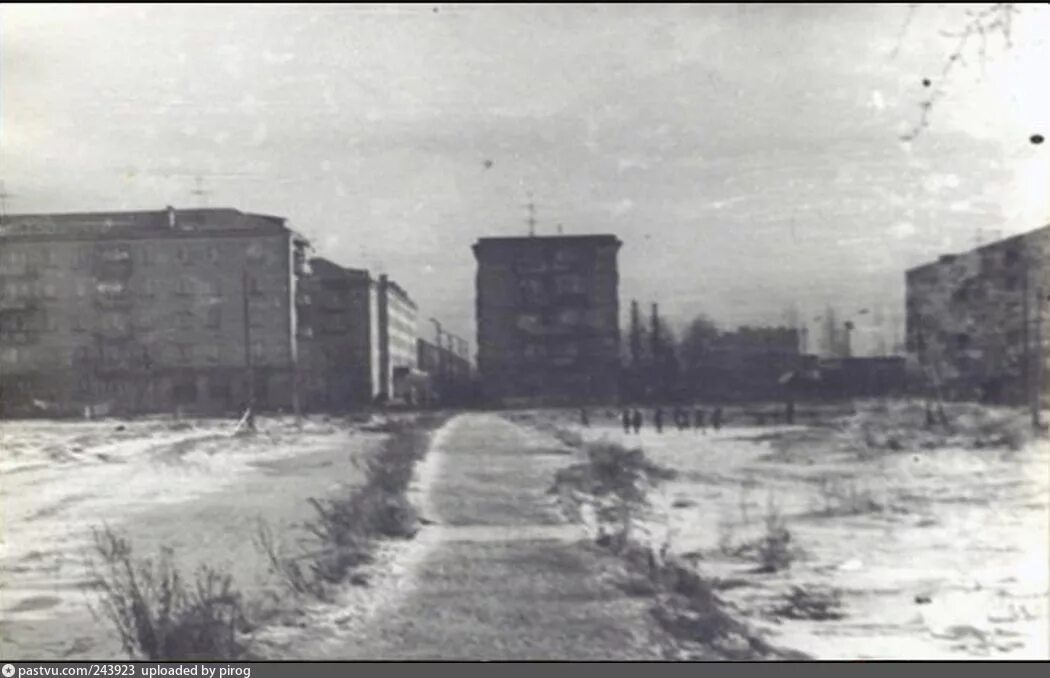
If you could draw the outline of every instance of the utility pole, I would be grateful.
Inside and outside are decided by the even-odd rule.
[[[6,187],[3,181],[0,181],[0,222],[7,217],[7,202],[9,198],[14,197],[11,193],[7,192]]]
[[[651,338],[652,368],[651,373],[654,391],[662,390],[663,366],[662,357],[663,359],[662,339],[660,332],[658,308],[658,304],[653,302],[651,306]]]
[[[251,343],[249,288],[249,277],[247,268],[243,269],[242,284],[244,352],[248,401],[246,413],[246,423],[250,430],[255,430],[255,390],[253,360]]]
[[[536,224],[535,211],[535,204],[532,198],[532,193],[528,193],[529,201],[527,204],[527,209],[529,214],[527,222],[528,224],[530,237],[535,236],[535,228]]]
[[[443,402],[446,397],[446,389],[444,369],[445,360],[442,345],[442,340],[443,330],[440,322],[434,318],[429,319],[435,325],[436,339],[435,343],[437,360],[436,371],[436,380],[439,385],[439,397]]]
[[[1037,286],[1036,291],[1035,326],[1034,334],[1035,338],[1035,363],[1033,371],[1034,383],[1031,414],[1033,428],[1037,431],[1042,430],[1041,414],[1043,387],[1043,375],[1044,361],[1042,323],[1042,307],[1045,300],[1044,291],[1041,286]]]

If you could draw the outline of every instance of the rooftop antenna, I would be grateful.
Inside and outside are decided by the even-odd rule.
[[[535,204],[532,198],[532,193],[528,193],[529,200],[527,207],[529,214],[528,220],[529,232],[529,236],[531,237],[535,236],[535,227],[536,223],[535,214]]]
[[[196,175],[194,178],[195,188],[190,192],[198,199],[200,208],[203,208],[207,206],[207,196],[209,195],[210,191],[204,188],[204,183],[202,175]]]
[[[7,191],[5,184],[1,179],[0,182],[0,219],[1,219],[7,216],[7,199],[15,196]]]

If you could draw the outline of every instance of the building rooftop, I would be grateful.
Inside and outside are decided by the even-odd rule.
[[[224,233],[234,231],[278,232],[289,230],[283,217],[242,212],[232,208],[204,208],[178,209],[170,207],[161,210],[63,213],[9,214],[0,218],[0,239],[34,240],[161,237],[189,233]]]
[[[1017,242],[1036,236],[1043,236],[1050,237],[1050,224],[1026,232],[1010,236],[969,249],[959,253],[942,254],[934,260],[913,267],[906,270],[908,276],[916,275],[942,264],[950,263],[960,256],[1005,247]]]
[[[584,235],[546,235],[524,236],[488,237],[479,238],[474,247],[493,245],[504,245],[524,243],[534,243],[538,242],[547,243],[567,242],[576,243],[588,243],[597,244],[601,243],[612,244],[620,244],[618,237],[611,234],[588,234]]]

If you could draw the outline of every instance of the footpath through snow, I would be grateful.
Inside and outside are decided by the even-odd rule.
[[[328,617],[335,622],[321,642],[286,644],[288,650],[303,658],[375,660],[601,660],[660,659],[670,657],[672,643],[654,623],[645,600],[628,596],[613,583],[608,570],[617,563],[585,540],[582,529],[563,520],[554,497],[548,494],[554,472],[569,462],[564,452],[537,445],[537,437],[496,415],[471,414],[458,416],[439,432],[417,479],[427,483],[426,498],[419,504],[432,524],[424,527],[413,544],[388,564],[397,574],[369,589],[368,595],[378,596],[379,605],[363,616],[349,607]]]

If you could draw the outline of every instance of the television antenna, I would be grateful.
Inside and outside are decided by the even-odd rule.
[[[529,229],[529,236],[531,237],[535,236],[536,217],[535,216],[535,203],[533,199],[533,195],[530,191],[528,194],[529,201],[526,206],[528,211],[528,217],[527,221]]]
[[[7,203],[8,199],[15,196],[7,191],[5,184],[1,179],[0,182],[0,218],[7,217]]]

